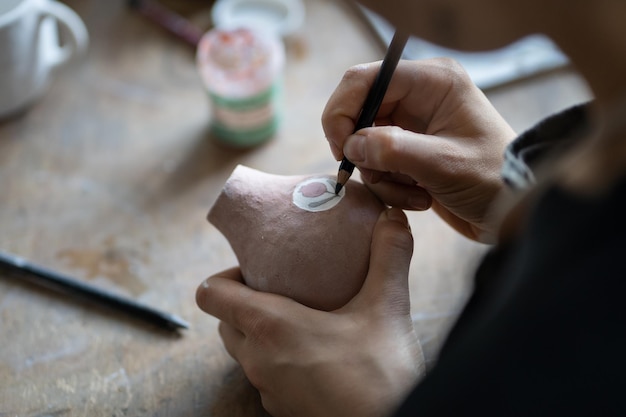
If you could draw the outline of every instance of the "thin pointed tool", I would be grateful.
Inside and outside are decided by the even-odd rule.
[[[372,126],[381,104],[392,76],[402,55],[405,46],[408,40],[408,35],[396,31],[390,43],[389,47],[381,65],[379,72],[366,98],[363,107],[356,124],[354,132],[366,127]],[[337,177],[337,183],[335,189],[335,194],[339,194],[340,191],[349,179],[353,172],[355,165],[345,157],[341,161]]]
[[[87,284],[83,282],[31,263],[22,258],[11,254],[0,252],[0,267],[22,273],[22,278],[69,296],[77,297],[89,302],[93,302],[127,314],[132,317],[166,329],[173,330],[189,328],[189,324],[180,317],[143,305],[131,299],[122,297]]]

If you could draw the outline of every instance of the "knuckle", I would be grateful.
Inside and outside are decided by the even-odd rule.
[[[251,343],[253,343],[258,346],[266,345],[271,345],[273,340],[280,337],[283,326],[282,320],[278,314],[266,310],[263,314],[258,314],[257,310],[253,311],[251,310],[246,313],[246,317],[244,319],[248,337]]]
[[[373,63],[361,64],[350,67],[345,72],[342,78],[340,85],[345,86],[352,101],[358,103],[362,102],[370,87],[376,72],[377,65]]]
[[[360,81],[364,76],[371,64],[359,64],[350,67],[346,70],[343,76],[343,81],[349,81],[358,80]]]
[[[455,59],[450,57],[437,57],[432,60],[435,64],[443,68],[449,69],[451,71],[456,72],[460,70],[463,68],[459,62]]]
[[[443,78],[448,81],[452,88],[458,87],[459,88],[466,88],[467,86],[474,85],[472,81],[464,67],[455,59],[448,57],[441,57],[430,60],[431,64],[437,68]]]
[[[441,57],[437,58],[432,59],[436,65],[452,77],[465,79],[467,74],[464,68],[456,59],[448,57]]]
[[[269,388],[273,382],[268,377],[271,373],[271,368],[275,366],[276,357],[281,348],[282,332],[282,326],[274,313],[273,315],[250,318],[248,331],[246,334],[246,346],[245,351],[249,353],[240,357],[239,362],[243,369],[251,384],[260,391]]]
[[[370,142],[373,146],[372,152],[368,154],[369,157],[376,160],[378,166],[388,167],[391,169],[396,166],[397,156],[405,152],[401,143],[401,136],[405,130],[397,126],[391,126],[384,129],[381,136]]]
[[[456,171],[453,169],[460,166],[466,161],[468,157],[467,152],[462,150],[455,144],[448,141],[443,141],[443,140],[438,143],[438,148],[436,156],[440,164],[448,169],[452,169],[452,171]]]

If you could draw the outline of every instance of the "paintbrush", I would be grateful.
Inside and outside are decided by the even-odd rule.
[[[372,126],[381,104],[390,81],[400,59],[405,46],[408,40],[408,35],[396,31],[391,41],[376,78],[365,100],[354,130],[356,132],[363,128]],[[335,193],[338,195],[340,191],[349,179],[353,172],[355,165],[345,157],[341,161],[338,172]]]
[[[158,2],[153,0],[128,0],[127,3],[130,7],[178,37],[195,47],[199,42],[204,33],[201,29],[192,24],[190,21]]]
[[[33,264],[22,258],[6,253],[0,252],[0,266],[19,273],[25,279],[34,283],[64,294],[81,298],[86,301],[98,303],[102,305],[127,314],[134,318],[143,320],[156,326],[171,330],[175,330],[189,327],[188,323],[173,314],[166,313],[138,303],[134,301],[106,291],[48,269]]]

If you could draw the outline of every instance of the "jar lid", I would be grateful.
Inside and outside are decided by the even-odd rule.
[[[285,58],[284,45],[278,37],[270,33],[247,27],[241,27],[236,29],[216,28],[209,31],[203,36],[198,44],[196,59],[198,69],[206,88],[212,93],[223,97],[238,98],[254,96],[264,91],[271,86],[282,71]]]
[[[289,35],[296,31],[304,22],[305,9],[302,0],[217,0],[214,5],[212,11],[212,19],[215,26],[222,27],[256,27],[273,32],[279,36],[284,37]]]

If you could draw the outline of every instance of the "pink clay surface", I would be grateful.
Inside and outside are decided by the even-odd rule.
[[[325,310],[334,310],[346,304],[360,290],[368,269],[370,246],[373,229],[377,219],[384,206],[362,183],[351,180],[345,185],[346,195],[336,206],[326,211],[310,212],[297,207],[292,203],[292,195],[296,186],[304,180],[313,177],[330,177],[325,175],[284,176],[269,174],[240,165],[234,170],[208,215],[208,219],[228,240],[239,262],[246,284],[255,289],[284,295],[313,308]],[[299,190],[306,196],[315,197],[327,193],[322,183],[311,183]]]

